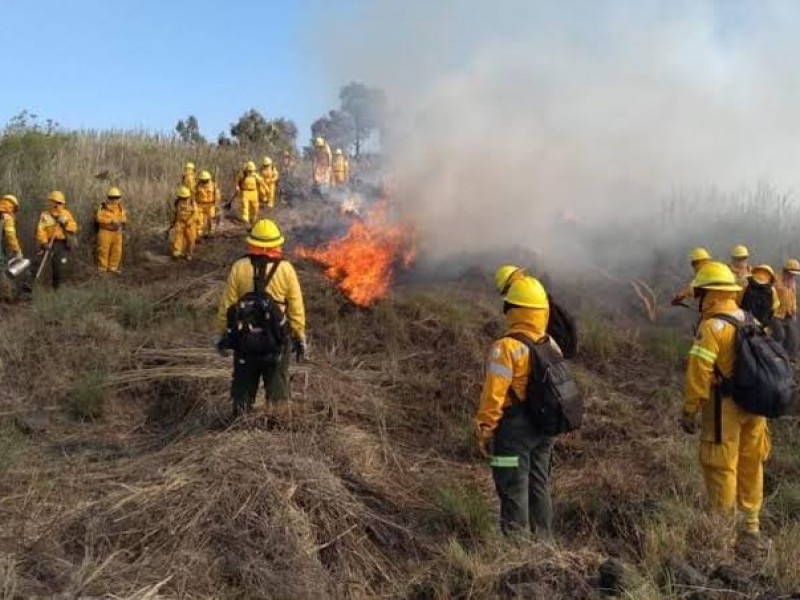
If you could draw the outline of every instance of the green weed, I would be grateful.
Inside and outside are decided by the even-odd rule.
[[[97,371],[93,371],[83,375],[76,384],[73,389],[71,397],[71,409],[74,416],[79,419],[84,420],[92,420],[100,418],[102,416],[106,395],[105,385],[106,379],[105,373]]]
[[[488,539],[494,530],[496,516],[493,509],[480,490],[469,486],[461,486],[447,485],[436,489],[434,498],[436,510],[436,515],[434,521],[436,525],[456,535],[461,539],[469,539],[477,541]]]

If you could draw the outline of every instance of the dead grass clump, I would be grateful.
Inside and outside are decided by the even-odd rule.
[[[78,595],[102,594],[111,589],[130,595],[145,586],[164,582],[160,593],[179,595],[314,598],[341,593],[350,582],[358,582],[368,590],[376,590],[394,576],[397,566],[383,553],[389,538],[406,535],[385,513],[379,516],[312,452],[292,453],[290,448],[299,442],[286,435],[261,431],[240,431],[216,435],[177,444],[145,461],[129,463],[130,471],[121,466],[117,480],[104,483],[107,492],[59,520],[45,537],[29,548],[24,559],[25,593],[72,593]]]

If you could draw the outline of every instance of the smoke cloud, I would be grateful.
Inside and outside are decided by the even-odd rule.
[[[533,2],[529,0],[413,2],[387,0],[359,5],[345,15],[324,14],[326,29],[337,43],[326,71],[335,82],[357,79],[386,88],[399,116],[389,147],[403,207],[417,218],[425,251],[440,256],[522,245],[552,257],[568,255],[571,263],[587,265],[624,255],[635,238],[651,243],[701,243],[698,219],[714,212],[721,195],[708,195],[708,189],[736,190],[766,182],[780,189],[793,188],[798,178],[798,142],[800,132],[799,5],[791,2]],[[685,202],[677,207],[690,215],[683,219],[664,216],[664,198],[682,191]],[[600,257],[593,241],[599,233],[617,240],[617,246]],[[747,234],[733,229],[730,236]]]

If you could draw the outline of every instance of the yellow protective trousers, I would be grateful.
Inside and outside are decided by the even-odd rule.
[[[269,208],[274,208],[275,204],[276,195],[277,187],[277,182],[265,183],[266,191],[266,201]]]
[[[214,230],[214,219],[216,215],[216,207],[215,203],[197,203],[198,213],[201,223],[199,229],[199,235],[202,237],[211,235]]]
[[[97,233],[97,242],[96,255],[98,269],[102,272],[119,272],[121,263],[123,246],[123,234],[121,230],[115,231],[108,230],[101,227]]]
[[[725,397],[719,402],[720,414],[717,419],[714,399],[705,403],[702,412],[702,431],[699,457],[710,502],[715,509],[733,514],[738,506],[744,514],[746,529],[751,532],[759,532],[759,516],[763,501],[763,466],[769,455],[771,447],[767,419],[748,412],[739,407],[732,399]]]
[[[248,224],[253,225],[258,220],[260,207],[259,206],[259,195],[257,190],[245,190],[241,192],[241,211],[240,216],[242,221]]]
[[[193,220],[186,223],[179,221],[175,223],[174,227],[172,243],[172,255],[174,258],[187,257],[192,257],[197,237],[197,222]]]

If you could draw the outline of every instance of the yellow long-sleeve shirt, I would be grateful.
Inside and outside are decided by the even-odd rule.
[[[236,188],[242,199],[257,199],[264,199],[267,195],[267,191],[265,183],[261,176],[255,173],[244,173],[238,178]]]
[[[274,275],[267,286],[267,293],[285,310],[293,337],[298,338],[305,338],[306,322],[302,290],[294,267],[287,260],[281,260]],[[229,274],[224,292],[220,301],[217,316],[218,331],[223,335],[226,329],[228,309],[247,293],[253,291],[254,277],[254,271],[252,263],[249,257],[243,257],[234,263]],[[268,266],[267,274],[274,267]]]
[[[263,167],[260,173],[261,177],[265,184],[269,185],[277,183],[280,177],[279,170],[273,165]]]
[[[781,280],[779,279],[775,287],[779,300],[779,306],[776,312],[776,317],[783,319],[792,318],[796,316],[797,312],[797,301],[796,288],[785,286]]]
[[[66,240],[66,234],[76,234],[78,230],[78,226],[70,211],[61,205],[57,205],[41,213],[37,226],[36,235],[37,242],[40,246],[44,246],[48,245],[51,239],[60,240]],[[58,219],[65,219],[65,223],[63,226],[59,224]]]
[[[95,219],[99,227],[111,231],[117,231],[122,227],[127,224],[127,214],[124,208],[120,202],[102,202],[98,208]]]
[[[195,201],[199,204],[218,204],[221,200],[221,193],[219,188],[213,181],[205,182],[201,181],[197,186],[195,192]]]
[[[192,198],[186,199],[175,199],[174,206],[172,223],[173,227],[177,223],[181,223],[185,225],[193,224],[199,222],[199,213],[196,204]]]
[[[14,215],[10,213],[0,212],[0,220],[3,232],[2,238],[3,242],[2,253],[7,257],[11,255],[21,254],[22,252],[17,233],[16,228]]]
[[[731,293],[721,292],[708,292],[703,305],[703,317],[699,325],[694,343],[689,352],[685,384],[685,398],[683,410],[686,414],[695,415],[713,396],[713,389],[716,381],[715,366],[724,378],[732,377],[735,354],[735,345],[736,327],[722,320],[711,317],[720,313],[733,316],[741,321],[744,317],[744,312],[737,305]]]
[[[511,388],[518,399],[524,399],[531,371],[531,356],[528,348],[524,343],[512,338],[504,337],[494,342],[490,350],[486,366],[486,374],[478,409],[474,422],[477,429],[487,433],[495,430],[506,408],[512,404]],[[545,335],[549,311],[523,308],[513,308],[506,316],[509,327],[506,334],[523,333],[535,341],[541,340]]]

